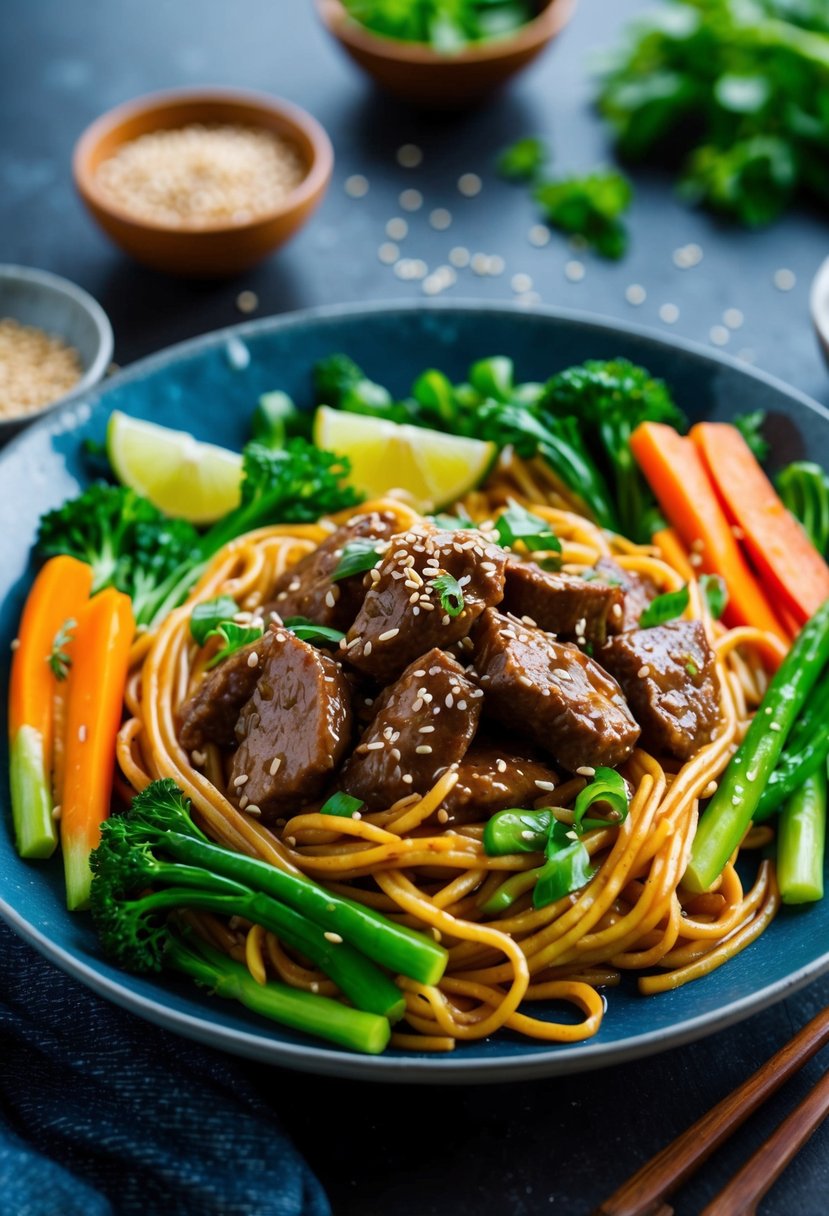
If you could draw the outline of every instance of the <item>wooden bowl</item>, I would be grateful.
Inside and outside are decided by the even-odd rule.
[[[73,153],[73,172],[76,186],[90,213],[117,245],[141,263],[172,274],[191,277],[227,277],[251,267],[293,236],[321,202],[330,180],[333,166],[333,151],[330,139],[320,124],[302,109],[284,100],[260,93],[225,89],[187,89],[149,95],[130,101],[102,115],[81,134]],[[306,167],[305,177],[273,210],[242,222],[224,221],[195,228],[169,226],[138,218],[111,201],[96,180],[98,167],[123,144],[150,132],[181,127],[191,123],[240,125],[273,131],[293,144]]]
[[[528,65],[566,25],[575,6],[575,0],[545,0],[537,16],[513,34],[472,45],[455,54],[441,53],[424,44],[401,41],[373,33],[351,18],[340,0],[316,0],[318,13],[324,25],[351,58],[388,92],[415,105],[433,108],[461,108],[478,102]]]

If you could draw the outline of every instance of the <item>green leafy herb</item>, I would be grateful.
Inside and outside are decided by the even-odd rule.
[[[591,829],[618,826],[627,818],[629,807],[629,796],[625,781],[616,770],[605,767],[598,767],[593,778],[577,797],[573,808],[573,825],[575,830],[580,833]],[[596,803],[604,803],[610,807],[609,819],[586,818],[586,811]]]
[[[339,581],[367,571],[373,568],[380,559],[381,555],[378,551],[378,543],[375,539],[358,537],[344,546],[337,566],[331,576],[332,581]]]
[[[786,507],[802,525],[808,536],[819,552],[825,555],[829,546],[829,477],[821,467],[813,462],[798,461],[788,464],[778,475],[776,481],[777,490]]]
[[[443,611],[450,617],[458,617],[464,610],[464,598],[462,588],[457,580],[449,574],[440,574],[431,581],[438,594]]]
[[[497,172],[505,179],[518,182],[529,182],[536,178],[549,158],[549,150],[544,140],[531,136],[522,138],[501,151],[496,161]]]
[[[213,668],[244,647],[260,639],[263,635],[263,626],[241,625],[227,619],[219,624],[206,635],[208,639],[212,637],[220,637],[223,644],[207,665],[208,669]]]
[[[765,462],[770,452],[770,445],[763,435],[763,428],[766,418],[765,410],[756,410],[735,416],[733,423],[742,435],[756,459],[761,463]]]
[[[341,791],[337,791],[329,797],[325,803],[319,808],[319,813],[344,817],[352,817],[365,805],[364,801],[347,794]]]
[[[551,530],[549,524],[540,517],[529,511],[511,498],[496,522],[496,530],[502,545],[511,547],[520,541],[529,552],[541,551],[552,551],[558,553],[562,551],[561,543]]]
[[[75,619],[67,619],[56,633],[50,653],[47,657],[48,664],[56,680],[63,681],[68,677],[72,662],[72,658],[66,649],[72,641],[77,623]]]
[[[628,27],[620,47],[605,58],[598,103],[614,131],[620,152],[629,159],[662,159],[665,152],[683,165],[679,191],[687,200],[711,207],[750,227],[766,224],[786,210],[798,195],[811,194],[825,205],[829,198],[829,174],[826,170],[826,151],[829,146],[829,111],[825,103],[829,78],[829,11],[824,0],[675,0],[640,16]]]
[[[727,588],[724,580],[720,575],[712,574],[703,574],[699,579],[700,588],[706,603],[707,609],[712,619],[717,620],[721,618],[728,602],[729,597]]]
[[[549,224],[567,233],[580,236],[601,256],[614,260],[622,257],[627,250],[628,234],[621,218],[630,206],[633,195],[631,184],[620,172],[613,170],[596,170],[583,176],[571,176],[543,182],[535,188],[534,197]]]
[[[384,36],[408,42],[426,43],[439,52],[449,55],[463,50],[469,43],[501,37],[516,30],[536,16],[531,0],[402,0],[344,0],[344,6],[352,18],[369,29]]]
[[[656,597],[642,612],[639,619],[639,627],[645,629],[664,624],[681,616],[687,608],[689,601],[689,589],[687,585],[675,591],[665,593]]]
[[[315,624],[305,617],[299,616],[287,618],[284,622],[284,626],[302,640],[313,643],[322,642],[337,644],[344,638],[345,634],[334,628]]]
[[[210,635],[225,621],[232,620],[239,611],[238,605],[231,597],[223,596],[201,602],[193,608],[190,620],[190,634],[199,646],[203,646]]]

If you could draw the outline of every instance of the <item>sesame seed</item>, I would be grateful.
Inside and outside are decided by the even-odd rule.
[[[531,227],[528,233],[529,243],[536,247],[543,247],[550,243],[551,237],[551,232],[547,226],[540,224],[536,224]]]
[[[269,768],[269,772],[271,776],[275,776],[277,773],[281,764],[281,757],[274,757],[271,763]]]
[[[448,260],[452,266],[458,269],[466,268],[469,264],[471,259],[471,255],[469,250],[462,246],[456,246],[451,249],[448,256]]]
[[[584,279],[586,273],[586,269],[583,263],[578,260],[574,259],[567,262],[564,269],[565,277],[572,282],[578,282]]]
[[[351,198],[362,198],[369,192],[369,183],[366,177],[360,174],[355,174],[348,177],[344,184],[345,191]]]
[[[555,790],[555,783],[545,780],[538,779],[534,781],[535,786],[540,789],[547,792],[551,792]]]
[[[689,562],[694,568],[698,567],[702,565],[703,559],[701,555],[697,553],[691,553],[689,556]]]
[[[396,627],[386,631],[378,636],[378,642],[383,642],[388,641],[395,637],[399,632],[399,628]]]
[[[650,674],[651,669],[649,665],[645,664],[638,670],[637,674],[639,678],[643,679],[647,678]]]
[[[205,764],[207,758],[205,753],[195,750],[191,754],[191,761],[195,767],[199,767]]]
[[[244,810],[249,802],[248,796],[243,794],[239,802],[239,806],[241,810]]]
[[[418,745],[415,750],[417,754],[431,754],[433,750],[430,745]]]
[[[403,217],[393,217],[387,223],[385,229],[386,235],[393,241],[398,241],[403,239],[407,236],[409,228],[408,223]]]
[[[246,290],[239,293],[236,299],[236,306],[238,310],[244,314],[248,314],[254,312],[258,306],[259,300],[256,293],[250,290]]]
[[[248,655],[247,663],[248,667],[252,669],[258,666],[259,662],[259,656],[258,652],[254,651]]]
[[[80,725],[78,732],[78,736],[79,742],[84,743],[87,738],[87,729],[86,725]]]
[[[342,943],[343,939],[341,935],[332,931],[325,931],[324,934],[325,939],[332,943],[337,944]]]
[[[446,208],[436,208],[430,213],[429,220],[431,227],[438,231],[443,231],[449,228],[452,222],[452,215]]]
[[[385,747],[385,742],[381,740],[377,740],[364,745],[366,751],[379,750]]]
[[[447,811],[444,809],[440,809],[437,813],[436,818],[441,824],[445,824],[448,820],[449,816]]]
[[[51,814],[52,820],[57,821],[61,819],[62,808],[60,804],[56,804],[53,808]]]
[[[729,329],[734,330],[741,328],[744,322],[744,315],[740,309],[731,307],[725,310],[723,314],[723,322]]]
[[[726,346],[730,340],[730,331],[726,326],[720,325],[716,325],[711,328],[709,332],[709,338],[712,344],[719,346]]]
[[[319,982],[315,981],[311,981],[309,984],[309,990],[313,993],[318,993],[320,987]]]
[[[362,816],[361,811],[353,811],[351,817],[352,819],[357,820],[361,820]]]
[[[595,767],[585,765],[579,767],[575,770],[578,776],[579,775],[587,777],[591,777],[595,775]]]
[[[499,773],[503,773],[507,770],[507,766],[505,761],[501,758],[496,760],[496,767]]]
[[[476,196],[481,192],[482,186],[482,180],[478,175],[470,172],[462,174],[458,180],[457,185],[459,191],[463,196],[471,198]]]
[[[560,680],[571,681],[572,679],[572,675],[566,669],[560,668],[553,669],[553,674],[557,676]]]
[[[292,836],[285,837],[285,841],[290,847],[294,847],[296,844],[296,837]]]
[[[737,525],[732,525],[731,531],[734,536],[736,540],[743,540],[745,537],[745,533],[743,529]]]
[[[406,189],[399,196],[399,204],[403,210],[411,212],[419,210],[423,204],[423,197],[420,191],[413,189]]]
[[[643,304],[647,298],[647,293],[645,288],[640,284],[634,283],[627,287],[625,293],[625,297],[628,303],[635,306]]]
[[[666,324],[674,324],[679,318],[679,309],[674,303],[665,303],[659,307],[659,318]]]
[[[420,669],[413,672],[412,674],[414,678],[423,678],[426,674],[425,669]]]
[[[796,284],[796,275],[789,269],[782,268],[774,272],[773,279],[773,283],[776,288],[781,291],[789,291],[793,289]]]
[[[414,778],[409,774],[404,774],[401,779],[403,783],[412,784]]]
[[[416,168],[422,163],[423,157],[422,149],[417,145],[409,143],[401,146],[397,149],[396,156],[397,163],[404,168]]]
[[[261,809],[258,805],[251,803],[245,808],[247,814],[256,816],[257,815],[261,815]]]
[[[367,657],[371,655],[372,649],[372,642],[368,640],[365,644],[363,652],[364,656]]]
[[[243,774],[236,777],[233,782],[235,788],[239,788],[245,784],[249,779],[249,774]]]

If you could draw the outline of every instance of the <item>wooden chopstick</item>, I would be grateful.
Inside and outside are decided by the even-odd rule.
[[[594,1211],[594,1216],[667,1216],[664,1201],[770,1096],[794,1073],[829,1042],[829,1007],[817,1015],[750,1077],[644,1165]],[[783,1129],[807,1104],[803,1103],[778,1129],[772,1138],[782,1134],[783,1139],[776,1149],[782,1154],[793,1132],[791,1126],[783,1135]],[[820,1120],[818,1118],[787,1156],[782,1156],[778,1174]],[[716,1207],[716,1216],[732,1210]],[[767,1145],[762,1150],[765,1171]],[[734,1213],[752,1210],[733,1208]]]
[[[754,1216],[758,1204],[805,1142],[829,1114],[829,1072],[825,1072],[805,1099],[784,1119],[774,1132],[758,1149],[739,1171],[703,1211],[702,1216]]]

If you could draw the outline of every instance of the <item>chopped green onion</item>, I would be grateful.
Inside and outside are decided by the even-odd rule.
[[[284,622],[284,626],[302,640],[314,643],[319,641],[337,644],[346,636],[342,631],[329,627],[318,625],[305,617],[298,616],[287,618]]]
[[[544,907],[585,886],[597,871],[591,862],[589,854],[583,842],[577,838],[575,830],[556,820],[552,826],[546,848],[546,862],[539,868],[533,892],[533,905],[536,909]]]
[[[686,673],[690,676],[695,676],[699,673],[699,669],[697,665],[693,660],[689,660],[685,665],[685,669]]]
[[[230,620],[239,612],[239,608],[235,600],[227,596],[223,596],[198,603],[192,610],[190,621],[190,634],[199,646],[203,646],[210,635],[224,622]]]
[[[657,596],[642,612],[639,619],[639,626],[644,629],[658,626],[680,617],[687,608],[689,601],[689,590],[687,584],[680,589]]]
[[[334,815],[345,817],[352,817],[365,805],[364,801],[347,794],[340,790],[331,795],[319,809],[320,814]]]
[[[338,581],[361,573],[365,573],[376,565],[381,555],[377,548],[378,540],[367,538],[358,538],[344,545],[338,564],[331,577],[333,581]]]
[[[51,651],[47,658],[48,665],[57,680],[62,681],[67,678],[72,664],[72,659],[65,649],[72,640],[77,623],[74,619],[67,619],[55,635]]]
[[[483,836],[484,851],[489,856],[501,856],[516,853],[544,851],[546,843],[553,820],[552,812],[547,808],[536,810],[507,809],[496,813],[487,821]]]
[[[598,767],[592,780],[579,794],[576,799],[573,812],[573,826],[578,833],[592,829],[618,826],[627,818],[629,807],[629,798],[626,783],[622,777],[616,770],[605,767]],[[601,819],[585,818],[586,811],[595,803],[607,803],[611,808],[610,819]]]
[[[700,588],[706,603],[709,614],[715,620],[720,619],[727,605],[729,597],[725,582],[720,575],[712,574],[703,574],[699,579]]]
[[[520,540],[529,552],[539,551],[552,551],[558,553],[562,551],[561,543],[551,530],[549,524],[538,516],[528,511],[518,503],[510,499],[507,507],[501,514],[496,523],[496,529],[502,545],[512,546]]]
[[[458,617],[464,610],[464,600],[463,591],[458,581],[452,576],[448,574],[440,574],[432,580],[432,585],[438,593],[441,605],[445,613],[451,617]]]

